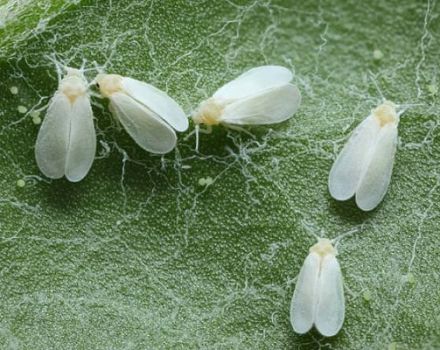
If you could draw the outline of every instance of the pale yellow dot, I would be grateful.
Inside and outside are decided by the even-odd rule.
[[[36,125],[37,125],[41,124],[41,120],[42,121],[40,117],[38,116],[33,116],[32,118],[32,122]]]
[[[382,59],[384,55],[383,54],[380,50],[376,49],[373,52],[373,58],[376,60],[380,60]]]
[[[17,180],[16,184],[18,187],[23,188],[26,184],[24,180],[22,179],[18,179],[20,180]]]
[[[363,299],[368,302],[369,301],[371,300],[372,295],[370,291],[369,290],[365,290],[363,293]]]
[[[432,95],[437,95],[438,91],[438,87],[437,86],[433,84],[429,84],[427,88],[429,93]]]
[[[27,112],[27,108],[24,106],[21,105],[17,107],[18,112],[22,114],[25,114]]]
[[[395,342],[393,342],[388,345],[388,350],[397,350],[397,343]]]
[[[205,184],[206,186],[211,185],[212,185],[214,181],[211,177],[207,177],[206,179],[205,177]]]
[[[38,111],[33,111],[29,113],[31,114],[30,115],[32,118],[40,116],[40,112]]]
[[[10,92],[14,95],[18,94],[18,87],[14,86],[13,86],[11,87],[10,88]]]
[[[205,178],[201,178],[198,180],[198,184],[201,186],[208,186],[213,184],[214,182],[214,180],[210,177],[209,176]]]
[[[411,284],[415,284],[416,280],[414,274],[412,274],[411,272],[407,274],[405,279],[407,283]]]

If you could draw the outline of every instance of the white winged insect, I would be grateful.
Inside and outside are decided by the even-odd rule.
[[[339,264],[336,258],[337,250],[332,245],[330,240],[323,238],[319,238],[318,242],[310,248],[309,254],[305,260],[299,274],[291,304],[290,315],[290,321],[294,331],[299,334],[303,334],[309,331],[314,325],[321,335],[329,337],[336,335],[341,328],[344,320],[345,312],[345,302],[343,288],[343,279]]]
[[[246,125],[262,125],[279,123],[288,119],[297,111],[301,101],[301,94],[297,87],[290,83],[293,77],[292,73],[289,69],[279,66],[268,65],[254,68],[249,70],[216,91],[212,97],[202,102],[194,114],[192,118],[196,126],[196,137],[198,146],[198,133],[200,124],[204,124],[209,127],[220,124],[231,127]]]
[[[328,184],[330,193],[336,200],[346,200],[355,195],[355,200],[358,207],[365,211],[373,210],[382,200],[386,193],[390,182],[398,138],[398,123],[403,110],[398,114],[396,104],[389,101],[385,101],[373,110],[369,116],[355,129],[334,163],[330,172]]]
[[[160,154],[168,153],[175,147],[177,139],[175,130],[182,132],[188,128],[188,119],[180,106],[169,96],[164,92],[146,83],[131,78],[113,74],[99,74],[95,80],[98,87],[102,95],[110,100],[110,109],[112,113],[119,121],[128,133],[140,147],[149,152]]]
[[[70,182],[78,182],[86,176],[94,160],[96,148],[96,136],[93,121],[93,116],[88,89],[88,84],[82,70],[71,68],[66,68],[67,74],[61,79],[58,89],[49,104],[48,110],[39,131],[35,148],[35,155],[38,166],[43,174],[50,178],[56,179],[65,176]]]

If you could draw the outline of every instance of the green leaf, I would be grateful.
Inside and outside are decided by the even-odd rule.
[[[439,272],[440,169],[438,71],[440,21],[438,4],[432,1],[311,2],[273,1],[200,1],[86,0],[82,1],[12,1],[0,3],[0,97],[0,143],[1,321],[0,344],[2,349],[433,349],[440,347]],[[99,69],[144,80],[170,93],[189,114],[216,89],[245,70],[263,64],[279,64],[291,68],[303,96],[302,106],[293,119],[281,125],[249,129],[256,137],[218,126],[211,135],[202,134],[200,153],[194,151],[195,138],[181,135],[177,150],[161,158],[142,151],[112,119],[106,101],[93,97],[99,143],[97,157],[90,173],[82,182],[50,181],[41,175],[34,160],[34,145],[39,126],[33,123],[37,109],[42,111],[57,87],[56,62],[79,68],[84,63],[90,80]],[[391,185],[383,202],[374,212],[362,213],[352,201],[336,202],[327,193],[328,170],[351,131],[381,100],[381,95],[395,102],[417,104],[402,117],[399,127],[400,139]],[[315,331],[303,336],[295,335],[289,323],[289,308],[297,274],[316,236],[335,238],[355,229],[359,231],[342,237],[338,249],[346,287],[346,320],[339,335],[325,339]],[[18,112],[19,105],[26,108],[24,115]]]
[[[60,12],[68,9],[71,4],[79,2],[76,0],[0,0],[0,57],[4,59],[16,56],[18,50],[24,47],[31,37],[40,35],[44,31],[48,30],[52,19],[59,15]]]

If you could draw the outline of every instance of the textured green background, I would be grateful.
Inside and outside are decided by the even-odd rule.
[[[440,52],[440,5],[432,1],[228,1],[147,1],[139,0],[87,1],[37,0],[0,1],[0,349],[440,349],[439,303],[440,139],[438,96]],[[17,113],[17,105],[41,109],[57,88],[55,66],[48,57],[76,67],[86,60],[90,80],[96,74],[94,61],[110,72],[145,80],[167,91],[190,113],[202,99],[248,68],[269,63],[291,67],[303,96],[303,104],[294,119],[273,128],[253,128],[254,138],[218,127],[211,135],[201,135],[201,154],[194,153],[194,138],[179,142],[178,149],[162,158],[142,151],[125,133],[117,129],[103,100],[93,99],[99,142],[97,159],[85,180],[75,185],[64,180],[48,181],[38,171],[32,152],[38,129],[30,116]],[[399,126],[400,140],[391,185],[383,203],[372,213],[361,213],[351,201],[340,203],[331,199],[326,188],[330,166],[353,128],[381,101],[381,94],[397,103],[421,103],[404,115]],[[360,231],[341,240],[339,259],[345,278],[347,308],[344,327],[337,336],[326,340],[314,331],[302,337],[294,334],[288,321],[290,301],[299,269],[316,235],[334,238],[356,228]],[[198,180],[210,176],[215,180],[211,186],[199,186]],[[384,53],[381,61],[373,58],[375,48]],[[25,188],[15,186],[18,179],[26,179]],[[19,95],[11,95],[9,87],[18,86]]]

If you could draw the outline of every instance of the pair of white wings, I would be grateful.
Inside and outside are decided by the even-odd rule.
[[[188,127],[188,119],[179,105],[170,97],[164,92],[146,83],[130,78],[124,77],[122,80],[122,91],[113,93],[109,96],[110,102],[110,109],[116,116],[126,130],[139,146],[148,151],[154,153],[163,154],[170,151],[175,147],[177,139],[175,131],[185,131]]]
[[[359,208],[365,211],[373,210],[381,201],[385,195],[390,182],[397,142],[397,123],[388,123],[382,126],[378,120],[371,114],[355,129],[352,135],[337,158],[330,172],[329,179],[329,190],[332,196],[338,200],[346,200],[356,194],[356,202]]]
[[[218,101],[225,105],[224,110],[219,121],[224,124],[247,125],[258,125],[278,123],[290,118],[297,110],[300,104],[301,98],[300,92],[296,86],[290,83],[292,79],[292,74],[290,70],[284,67],[278,66],[262,66],[250,70],[241,75],[237,78],[226,84],[214,93],[213,97]]]
[[[322,258],[316,253],[311,252],[307,257],[301,269],[291,303],[290,320],[294,331],[300,334],[307,333],[314,324],[316,328],[323,336],[332,336],[337,334],[341,328],[344,320],[345,312],[345,303],[343,291],[343,281],[339,263],[334,255],[327,255]]]
[[[36,160],[40,169],[47,177],[55,179],[65,176],[69,181],[76,182],[84,178],[89,171],[95,157],[96,145],[96,136],[93,121],[93,115],[88,94],[77,97],[72,104],[64,93],[57,91],[50,103],[47,114],[43,122],[38,134],[35,150]]]

